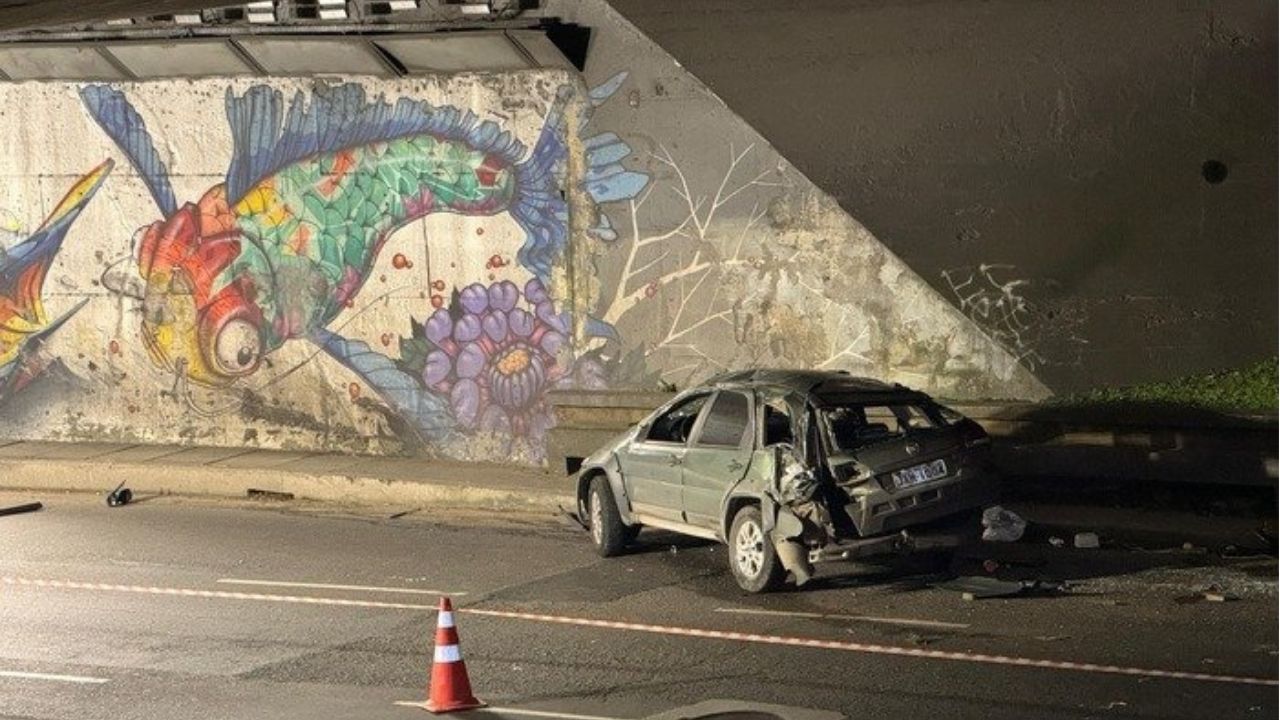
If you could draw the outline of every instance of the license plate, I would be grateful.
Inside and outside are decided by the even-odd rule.
[[[943,477],[947,474],[947,468],[944,460],[939,459],[931,462],[906,468],[892,473],[893,482],[895,489],[901,489],[925,483]]]

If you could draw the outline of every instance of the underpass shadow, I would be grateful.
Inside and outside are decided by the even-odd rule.
[[[1268,501],[1274,510],[1277,418],[1272,414],[1229,413],[1179,403],[1125,400],[1103,401],[1099,400],[1005,408],[984,421],[992,427],[995,461],[1004,476],[1020,478],[1031,492],[1061,496],[1066,491],[1075,502],[1084,497],[1109,503],[1121,501],[1145,508],[1150,497],[1125,491],[1124,483],[1158,483],[1167,488],[1207,486],[1250,504]]]
[[[682,550],[702,548],[718,545],[716,541],[691,536],[664,530],[648,528],[642,530],[635,541],[629,545],[625,554],[635,556],[650,555],[658,553],[671,553],[674,549],[677,553]]]

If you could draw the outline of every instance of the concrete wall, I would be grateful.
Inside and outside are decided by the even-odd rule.
[[[541,462],[553,417],[545,396],[552,389],[685,387],[723,369],[762,365],[824,367],[887,378],[953,397],[1038,398],[1048,392],[1026,367],[935,291],[682,68],[601,2],[569,4],[562,10],[598,28],[586,77],[545,71],[387,81],[364,78],[172,81],[114,85],[54,83],[0,84],[0,218],[6,230],[0,280],[0,437],[427,454],[491,461]]]
[[[0,437],[221,445],[372,452],[417,452],[538,462],[550,413],[541,400],[547,388],[598,381],[573,355],[561,272],[517,256],[532,242],[559,268],[569,229],[562,194],[576,204],[579,193],[562,176],[570,161],[563,127],[578,122],[582,105],[579,80],[571,74],[541,71],[484,76],[464,75],[400,81],[331,80],[325,98],[359,85],[367,105],[407,98],[428,114],[449,106],[494,123],[486,152],[471,152],[485,129],[472,122],[473,142],[459,140],[457,116],[422,134],[436,176],[415,184],[396,171],[410,166],[403,147],[381,142],[376,162],[315,151],[239,202],[218,194],[235,151],[226,108],[230,98],[279,91],[280,111],[296,98],[332,131],[356,122],[351,108],[321,107],[313,93],[326,86],[306,80],[211,80],[96,86],[55,83],[0,84],[0,207],[6,235],[0,267]],[[89,112],[91,91],[126,102],[138,112],[125,129],[151,138],[180,209],[163,213],[135,165]],[[562,123],[552,123],[553,148],[544,176],[508,160],[526,160],[543,134],[556,93],[563,92]],[[396,210],[435,202],[433,211],[401,228],[378,249],[376,227],[391,210],[390,195],[397,195]],[[311,331],[327,329],[357,343],[345,359],[329,354]],[[278,145],[265,115],[251,122],[259,154]],[[373,166],[399,189],[374,188],[360,172]],[[546,213],[519,211],[520,196],[543,203]],[[197,229],[184,225],[186,203],[198,203]],[[395,134],[386,126],[365,135],[366,145]],[[498,130],[525,144],[507,148]],[[229,230],[235,244],[219,243]]]
[[[913,0],[610,0],[612,5],[667,51],[950,302],[970,315],[1056,392],[1147,381],[1226,366],[1239,366],[1276,353],[1277,337],[1277,4],[1252,0],[952,0],[944,3]],[[617,61],[605,42],[596,41],[587,65]],[[668,105],[653,85],[638,89],[643,103]],[[1226,179],[1218,180],[1208,160],[1226,166]]]
[[[950,397],[1040,398],[1048,391],[1009,350],[1001,346],[926,283],[877,238],[804,175],[701,82],[603,1],[551,3],[546,11],[591,28],[592,37],[585,70],[587,85],[598,85],[621,71],[630,73],[616,100],[598,109],[590,122],[593,131],[610,130],[627,139],[635,151],[626,163],[652,178],[644,193],[610,210],[618,238],[585,243],[575,256],[577,296],[592,299],[591,311],[616,327],[624,342],[603,349],[619,361],[618,379],[643,388],[666,382],[683,388],[718,371],[757,366],[841,369],[900,382]],[[806,117],[795,117],[796,128],[806,127]]]

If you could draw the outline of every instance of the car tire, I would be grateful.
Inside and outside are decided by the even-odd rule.
[[[749,593],[762,593],[777,589],[785,578],[785,571],[772,543],[764,529],[761,512],[758,506],[749,505],[740,509],[734,517],[728,537],[730,568],[738,585]]]
[[[589,486],[587,502],[587,523],[592,542],[598,554],[603,557],[612,557],[621,553],[629,541],[629,535],[634,536],[623,522],[607,477],[599,474],[592,479]]]

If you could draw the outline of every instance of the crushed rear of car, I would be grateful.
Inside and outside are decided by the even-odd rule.
[[[731,567],[738,584],[753,593],[776,588],[788,573],[801,586],[813,575],[812,563],[939,548],[957,544],[977,534],[977,511],[995,501],[999,483],[989,464],[990,440],[980,426],[916,390],[838,372],[757,370],[723,374],[683,393],[585,460],[578,482],[579,511],[601,555],[617,554],[644,525],[727,542]]]

